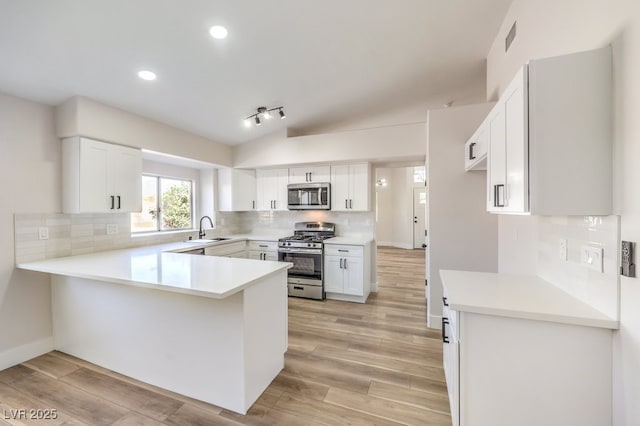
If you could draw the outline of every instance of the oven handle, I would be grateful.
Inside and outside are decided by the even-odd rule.
[[[278,251],[280,253],[288,253],[313,254],[322,254],[322,249],[316,249],[286,248],[279,248]]]

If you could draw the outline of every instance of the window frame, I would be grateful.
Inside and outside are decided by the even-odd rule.
[[[131,229],[131,235],[154,234],[191,231],[195,229],[194,225],[196,220],[195,183],[193,179],[150,173],[142,173],[141,177],[150,177],[156,179],[155,185],[156,197],[156,210],[157,212],[155,221],[156,225],[154,230],[139,230],[135,231]],[[188,182],[190,186],[190,199],[191,227],[181,228],[162,229],[162,208],[161,183],[163,179],[178,181]],[[132,215],[137,213],[133,212]]]

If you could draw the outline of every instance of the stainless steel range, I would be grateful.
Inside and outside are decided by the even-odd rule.
[[[323,275],[323,262],[324,249],[323,240],[328,238],[335,237],[335,224],[324,222],[300,222],[295,225],[294,235],[278,240],[278,260],[292,263],[293,267],[288,270],[288,295],[292,296],[316,299],[325,299]]]

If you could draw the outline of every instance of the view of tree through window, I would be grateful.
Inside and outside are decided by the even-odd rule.
[[[143,175],[142,180],[142,213],[131,213],[131,232],[147,232],[186,229],[191,229],[193,217],[192,182],[188,180],[161,177],[157,176]]]

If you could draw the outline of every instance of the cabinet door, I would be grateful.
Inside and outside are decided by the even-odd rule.
[[[369,211],[369,197],[370,189],[369,168],[369,164],[355,164],[349,166],[349,187],[350,191],[349,202],[349,208],[353,211]]]
[[[288,199],[287,186],[289,182],[289,178],[288,169],[275,169],[275,176],[273,180],[273,184],[275,187],[273,188],[274,200],[274,210],[287,211]]]
[[[115,206],[115,211],[122,212],[139,212],[142,208],[141,182],[142,170],[142,156],[141,151],[136,149],[118,146],[114,146],[110,158],[110,165],[109,170],[110,176],[113,186],[111,193],[116,197]]]
[[[111,192],[112,186],[109,180],[109,167],[110,145],[105,143],[83,138],[80,140],[79,157],[79,212],[95,213],[115,211],[111,208]]]
[[[331,210],[338,211],[348,211],[349,209],[350,188],[349,181],[349,165],[339,165],[331,167]]]
[[[331,166],[316,166],[312,167],[298,167],[289,169],[289,182],[292,183],[325,182],[330,182],[331,175],[330,174]]]
[[[361,296],[364,294],[364,285],[363,262],[362,258],[356,257],[348,257],[343,259],[344,283],[344,293],[347,294]]]
[[[325,256],[324,265],[324,284],[326,292],[343,293],[344,291],[344,277],[343,270],[341,267],[343,258],[339,256]]]
[[[249,251],[247,257],[248,259],[257,260],[262,260],[262,252],[258,251]]]
[[[236,176],[237,180],[234,198],[234,211],[247,211],[256,209],[256,185],[255,170],[248,170],[238,169]]]
[[[526,91],[526,68],[522,67],[503,95],[504,100],[505,122],[506,157],[505,206],[503,211],[514,212],[528,212],[528,132],[527,123],[528,119]]]
[[[265,252],[265,259],[263,260],[274,261],[278,261],[278,257],[277,252]]]
[[[257,210],[264,211],[272,210],[274,196],[273,190],[275,186],[273,182],[274,176],[273,170],[256,170],[256,186],[257,192],[256,196],[257,202]]]
[[[503,209],[505,198],[505,193],[506,177],[505,179],[506,167],[505,163],[506,159],[505,120],[504,104],[499,102],[490,113],[489,118],[489,149],[487,181],[487,211],[492,212],[498,212]]]

